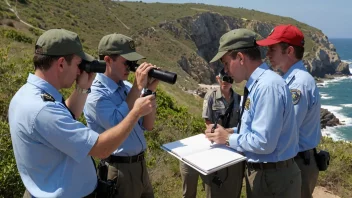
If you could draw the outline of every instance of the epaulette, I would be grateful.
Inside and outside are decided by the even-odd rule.
[[[55,101],[54,97],[47,93],[43,93],[42,92],[41,97],[43,101],[48,101],[55,102]]]

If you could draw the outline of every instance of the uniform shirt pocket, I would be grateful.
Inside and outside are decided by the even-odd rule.
[[[224,114],[225,112],[225,106],[222,104],[213,104],[212,108],[214,115],[215,119],[216,118],[219,116]]]

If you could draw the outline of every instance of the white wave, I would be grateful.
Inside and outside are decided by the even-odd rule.
[[[326,100],[332,99],[334,97],[330,96],[322,96],[321,99]]]
[[[328,110],[329,111],[334,114],[336,118],[338,118],[341,123],[345,125],[340,125],[332,127],[327,126],[325,129],[322,129],[322,135],[325,136],[330,137],[334,140],[336,141],[339,140],[344,140],[343,134],[338,130],[338,128],[345,127],[351,127],[352,125],[352,118],[350,118],[344,115],[339,111],[343,109],[344,108],[340,106],[322,105],[321,107]],[[345,105],[352,106],[352,104],[347,104]]]
[[[346,107],[352,107],[352,104],[341,104],[341,106]]]
[[[321,130],[323,136],[330,137],[335,141],[341,140],[345,140],[344,139],[343,137],[335,127],[326,127],[326,128]]]
[[[350,59],[346,60],[340,60],[349,64],[349,68],[351,75],[352,73],[352,60]],[[352,78],[352,77],[351,76],[351,78]]]
[[[345,62],[349,64],[352,64],[352,60],[350,59],[348,60],[340,60],[344,62]]]
[[[334,79],[323,80],[325,81],[321,83],[317,83],[317,86],[320,87],[328,87],[330,83],[331,84],[336,84],[341,82],[339,81],[343,81],[343,80],[351,78],[351,76],[344,76],[340,77],[334,77]]]
[[[327,100],[328,99],[332,99],[333,97],[328,95],[327,93],[320,92],[322,93],[320,93],[321,99]]]

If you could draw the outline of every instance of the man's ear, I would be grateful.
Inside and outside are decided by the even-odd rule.
[[[111,63],[109,62],[113,60],[108,56],[104,56],[104,61],[107,63]]]
[[[237,56],[239,57],[240,64],[243,65],[244,64],[244,60],[245,58],[243,54],[244,53],[238,52]]]
[[[289,46],[287,49],[287,54],[289,54],[289,55],[294,57],[295,55],[295,51],[293,46]]]
[[[65,61],[66,61],[64,57],[60,57],[56,62],[55,64],[61,69],[63,69],[63,65]]]

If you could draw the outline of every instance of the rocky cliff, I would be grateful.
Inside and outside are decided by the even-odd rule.
[[[220,37],[229,30],[237,28],[248,28],[258,33],[260,39],[268,36],[268,35],[276,24],[270,23],[264,21],[248,20],[244,18],[238,18],[222,15],[218,13],[207,12],[196,15],[180,18],[176,20],[163,22],[159,24],[159,27],[171,33],[175,38],[193,41],[196,47],[197,56],[182,56],[178,62],[179,65],[198,82],[208,84],[215,82],[215,78],[209,79],[217,74],[222,66],[218,63],[208,64],[212,57],[216,54]],[[314,32],[302,29],[305,35],[306,45],[306,51],[304,61],[309,72],[318,77],[323,77],[327,74],[350,74],[348,64],[341,61],[333,44],[329,42],[328,38],[320,32]],[[208,68],[210,73],[204,71],[205,68]],[[265,55],[265,50],[263,50],[263,58]],[[204,59],[202,62],[199,58]]]

